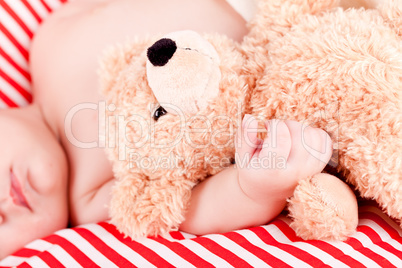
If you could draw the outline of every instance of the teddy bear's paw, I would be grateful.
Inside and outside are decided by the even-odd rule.
[[[132,205],[133,210],[139,210],[126,213],[118,212],[112,213],[111,218],[111,223],[116,225],[117,228],[120,232],[133,239],[150,236],[155,236],[167,234],[168,232],[177,230],[180,223],[184,220],[183,213],[179,213],[173,214],[169,207],[162,208],[150,203],[146,206],[142,206],[145,204],[138,204]]]
[[[331,175],[325,174],[319,174],[301,181],[294,192],[294,196],[289,201],[289,208],[290,216],[293,220],[291,226],[299,237],[308,240],[314,239],[327,240],[344,240],[356,230],[358,219],[357,201],[355,195],[347,185],[337,178]]]
[[[110,214],[111,222],[116,225],[119,231],[132,238],[162,235],[172,231],[177,230],[180,224],[184,219],[185,210],[190,198],[193,183],[178,180],[173,182],[162,178],[155,180],[150,180],[140,174],[133,174],[130,178],[117,181],[112,191],[112,197],[109,210]]]

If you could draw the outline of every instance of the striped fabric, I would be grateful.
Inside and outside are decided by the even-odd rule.
[[[289,226],[289,219],[282,214],[268,225],[222,234],[216,234],[198,237],[180,232],[172,232],[167,237],[146,238],[134,241],[121,235],[112,224],[105,222],[85,225],[78,227],[59,231],[45,238],[37,240],[0,262],[0,267],[9,267],[19,265],[18,267],[149,267],[402,267],[402,231],[396,223],[388,217],[372,202],[365,201],[359,205],[359,225],[356,233],[345,242],[304,241],[297,237],[294,232]]]
[[[62,3],[68,0],[0,0],[0,108],[25,106],[32,101],[31,89],[30,85],[31,79],[28,66],[29,56],[29,49],[31,40],[35,31],[41,22],[50,12],[59,7]]]
[[[194,266],[201,267],[330,267],[402,267],[402,231],[398,224],[385,215],[373,202],[364,201],[359,208],[360,217],[359,226],[355,235],[345,242],[301,241],[289,226],[289,219],[282,215],[268,225],[222,234],[217,234],[198,237],[180,232],[173,232],[167,237],[149,238],[133,241],[120,234],[113,225],[106,222],[86,225],[75,228],[61,230],[45,238],[34,241],[12,255],[0,261],[0,267],[81,267],[190,267]],[[30,84],[31,80],[28,65],[30,40],[41,21],[51,12],[68,0],[0,0],[0,108],[15,107],[26,105],[32,100]]]

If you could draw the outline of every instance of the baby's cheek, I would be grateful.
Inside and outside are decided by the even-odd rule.
[[[58,193],[64,193],[67,188],[68,170],[68,166],[66,157],[64,153],[59,145],[54,143],[49,146],[43,149],[35,155],[30,168],[30,178],[29,178],[33,188],[40,194],[47,195]]]

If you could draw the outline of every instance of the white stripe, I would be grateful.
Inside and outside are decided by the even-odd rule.
[[[30,88],[30,82],[17,70],[10,64],[1,56],[0,57],[0,66],[2,66],[2,70],[11,78],[24,88]]]
[[[110,247],[116,251],[117,253],[130,262],[139,267],[156,267],[148,261],[142,256],[126,245],[118,240],[116,237],[111,234],[104,228],[96,224],[87,224],[80,227],[85,228],[90,231],[99,238]]]
[[[9,0],[7,3],[14,11],[17,15],[29,29],[33,32],[37,29],[38,25],[38,23],[35,18],[32,14],[25,6],[21,1],[17,1]]]
[[[46,251],[50,254],[61,263],[62,263],[63,266],[68,267],[82,267],[76,260],[61,247],[58,245],[54,245],[49,249]]]
[[[0,8],[0,14],[1,22],[2,22],[4,26],[17,41],[19,43],[27,50],[28,50],[30,42],[30,38],[29,37],[16,21],[2,8]],[[20,1],[16,1],[14,2],[18,2]]]
[[[176,267],[194,267],[194,265],[190,263],[166,246],[152,239],[146,238],[135,239],[144,246],[150,249],[156,253],[162,258]]]
[[[1,260],[0,261],[0,266],[13,267],[18,265],[25,261],[27,258],[22,257],[18,257],[10,255],[10,256],[7,257]]]
[[[183,232],[179,232],[183,235],[184,239],[191,239],[196,238],[196,235],[191,234]]]
[[[28,264],[32,267],[40,267],[42,268],[51,267],[45,263],[43,260],[36,256],[34,256],[26,260],[27,265]]]
[[[267,244],[258,237],[255,233],[250,230],[241,230],[242,234],[248,241],[254,245],[259,247],[263,250],[274,256],[284,262],[293,267],[311,267],[310,265],[306,263],[285,251],[274,246]]]
[[[7,55],[8,55],[22,68],[27,71],[28,71],[28,62],[21,53],[8,38],[4,35],[2,31],[0,31],[0,46],[4,51]]]
[[[43,19],[47,17],[49,13],[40,2],[41,1],[35,0],[29,0],[27,1],[36,12],[39,16],[40,17]]]
[[[7,106],[6,103],[5,104],[1,98],[0,101],[0,109],[4,109],[8,108],[8,104]]]
[[[360,232],[354,237],[357,239],[362,243],[364,247],[368,248],[372,251],[378,254],[386,259],[398,267],[401,267],[401,260],[391,253],[385,250],[379,246],[373,243],[369,236],[365,235],[367,234],[361,233]]]
[[[257,7],[258,3],[257,0],[227,0],[227,1],[246,21],[250,21],[253,18],[257,11]]]
[[[38,239],[30,243],[25,246],[25,248],[41,251],[41,252],[45,251],[54,245],[44,240]]]
[[[65,230],[58,231],[54,234],[56,234],[64,238],[73,244],[84,254],[98,265],[101,267],[117,267],[116,265],[107,258],[93,246],[84,238],[72,229],[63,229]]]
[[[194,240],[181,240],[180,243],[188,249],[192,251],[201,258],[205,260],[210,263],[216,267],[233,267],[228,262],[205,248]]]
[[[237,256],[248,263],[253,267],[270,267],[263,261],[253,254],[228,238],[222,235],[215,234],[217,235],[211,235],[207,236],[217,243]],[[241,233],[243,232],[239,231],[236,233],[243,234]]]
[[[402,246],[399,242],[395,240],[379,225],[374,221],[372,220],[367,219],[363,219],[359,221],[363,226],[363,224],[370,227],[371,228],[379,235],[382,240],[382,241],[386,242],[392,246],[397,250],[402,251]]]
[[[319,248],[305,242],[292,242],[276,225],[272,224],[270,225],[269,225],[265,228],[266,230],[270,229],[269,232],[275,240],[276,240],[281,243],[294,246],[316,257],[320,260],[332,267],[349,267],[343,263],[335,258],[331,255],[324,251]]]
[[[0,87],[5,95],[9,98],[14,102],[20,106],[23,106],[28,104],[27,100],[13,87],[9,84],[1,77],[0,78]]]

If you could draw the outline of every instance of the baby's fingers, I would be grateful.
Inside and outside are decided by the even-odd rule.
[[[237,133],[236,141],[235,145],[236,149],[236,163],[244,163],[248,164],[251,159],[258,149],[260,142],[257,137],[258,127],[258,122],[252,115],[246,114],[244,117]]]
[[[262,148],[259,154],[260,160],[267,159],[271,163],[286,163],[291,151],[292,145],[292,140],[289,128],[284,121],[280,120],[270,120],[265,123],[268,133],[268,134],[263,143]]]

